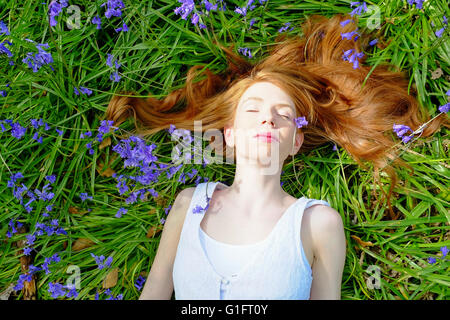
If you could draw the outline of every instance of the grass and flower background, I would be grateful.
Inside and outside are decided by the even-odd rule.
[[[310,14],[350,14],[359,20],[358,28],[370,38],[370,44],[363,49],[369,65],[388,62],[408,71],[411,86],[417,88],[420,102],[433,118],[448,110],[450,45],[447,18],[450,14],[446,1],[405,1],[397,0],[358,2],[341,1],[147,1],[0,1],[0,299],[138,299],[154,258],[165,219],[178,191],[205,181],[221,181],[231,185],[235,165],[207,163],[174,165],[170,160],[175,143],[166,129],[149,137],[128,138],[123,135],[134,130],[132,119],[118,126],[101,120],[113,93],[126,90],[161,98],[184,85],[188,68],[199,64],[218,72],[226,67],[225,55],[212,43],[216,37],[224,45],[235,44],[235,50],[251,61],[259,60],[280,31],[301,36],[300,23]],[[390,219],[386,203],[376,202],[381,191],[373,182],[373,173],[361,169],[341,147],[327,144],[307,154],[298,154],[292,162],[286,163],[282,177],[282,187],[292,195],[326,200],[340,213],[344,221],[347,241],[347,257],[342,282],[342,299],[448,299],[450,295],[449,259],[447,252],[450,242],[448,131],[444,128],[432,137],[424,139],[417,135],[407,142],[397,137],[400,156],[415,170],[412,176],[406,168],[397,171],[401,180],[394,193],[393,207],[398,219]],[[385,173],[382,177],[386,192],[390,182]]]

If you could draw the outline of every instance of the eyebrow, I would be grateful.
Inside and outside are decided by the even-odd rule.
[[[249,100],[254,100],[263,101],[265,100],[259,97],[249,97],[245,99],[242,104],[243,104]],[[283,103],[285,102],[281,103],[278,103],[274,105],[277,106],[284,106],[291,107],[291,105],[287,103]]]

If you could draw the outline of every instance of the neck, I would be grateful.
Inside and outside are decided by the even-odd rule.
[[[265,174],[268,170],[256,165],[249,165],[237,164],[236,169],[235,178],[232,185],[227,189],[235,204],[244,209],[253,209],[257,211],[271,204],[273,205],[274,201],[279,202],[286,196],[286,192],[282,188],[280,184],[281,166],[277,171],[272,174]]]

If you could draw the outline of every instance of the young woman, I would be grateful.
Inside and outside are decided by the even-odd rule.
[[[194,120],[202,120],[202,131],[215,128],[221,129],[225,138],[224,151],[232,149],[236,165],[235,179],[230,186],[217,182],[200,184],[196,187],[182,190],[177,196],[165,223],[158,249],[140,299],[171,299],[174,290],[176,299],[340,299],[341,282],[346,253],[346,242],[341,214],[324,201],[302,197],[298,199],[286,193],[280,186],[280,175],[286,159],[330,141],[340,145],[363,167],[363,161],[371,162],[377,175],[382,168],[393,180],[386,200],[392,215],[389,197],[396,181],[392,164],[405,164],[396,157],[395,141],[390,134],[394,124],[404,124],[415,130],[429,118],[407,91],[408,83],[405,73],[389,71],[389,66],[378,65],[362,85],[371,68],[363,65],[364,57],[360,58],[358,67],[342,58],[343,52],[361,52],[361,40],[343,40],[341,34],[356,30],[355,23],[340,24],[350,17],[337,15],[329,19],[322,16],[312,16],[303,24],[303,38],[286,38],[282,34],[267,58],[253,65],[221,46],[227,55],[229,66],[224,75],[216,75],[206,70],[207,78],[194,83],[194,72],[199,66],[193,67],[188,73],[186,87],[173,92],[163,100],[115,96],[109,104],[106,118],[120,124],[132,113],[142,126],[140,134],[151,134],[174,125],[178,128],[194,130]],[[423,130],[422,137],[433,134],[446,119],[440,116]],[[308,121],[306,126],[298,125],[303,116]],[[181,102],[186,104],[183,110],[174,107]]]

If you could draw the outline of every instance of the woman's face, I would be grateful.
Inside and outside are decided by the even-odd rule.
[[[294,120],[297,116],[294,104],[290,97],[280,88],[269,82],[257,82],[245,91],[238,104],[233,126],[226,126],[224,130],[226,143],[231,147],[235,147],[236,157],[237,163],[244,160],[251,161],[257,161],[260,165],[267,166],[270,160],[272,166],[276,167],[277,171],[288,155],[297,153],[303,141],[303,133],[297,133],[294,141],[294,135],[297,130]]]

